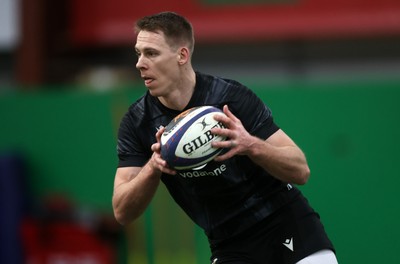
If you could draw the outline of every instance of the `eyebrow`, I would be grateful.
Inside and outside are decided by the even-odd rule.
[[[144,52],[142,53],[146,52],[150,52],[148,51],[153,52],[159,52],[159,50],[155,48],[145,47],[142,51],[135,46],[135,51],[138,52]]]

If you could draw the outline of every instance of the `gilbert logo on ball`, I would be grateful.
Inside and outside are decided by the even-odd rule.
[[[220,109],[212,106],[202,106],[189,109],[174,118],[167,126],[161,137],[161,155],[163,159],[167,161],[168,165],[172,168],[179,170],[198,169],[204,166],[221,152],[222,150],[211,147],[211,142],[216,141],[223,141],[227,138],[221,136],[215,135],[211,133],[211,129],[215,127],[224,128],[224,125],[214,119],[214,115],[219,114],[225,115]]]

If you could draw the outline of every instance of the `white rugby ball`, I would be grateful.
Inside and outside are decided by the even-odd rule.
[[[224,128],[224,125],[214,119],[214,115],[219,114],[225,115],[220,109],[212,106],[202,106],[189,109],[175,117],[166,127],[164,132],[161,137],[161,155],[163,159],[167,161],[168,165],[172,168],[179,170],[198,169],[204,166],[218,155],[223,149],[212,148],[211,142],[216,141],[223,141],[227,138],[221,136],[215,135],[211,133],[211,129],[215,127]]]

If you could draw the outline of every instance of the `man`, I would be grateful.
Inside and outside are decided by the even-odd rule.
[[[135,47],[138,58],[137,66],[148,92],[131,106],[121,121],[118,137],[118,150],[119,164],[115,175],[113,205],[115,217],[122,224],[130,223],[142,214],[152,199],[161,180],[165,184],[173,198],[194,222],[204,229],[210,243],[212,263],[322,263],[326,264],[337,263],[333,246],[327,236],[316,212],[309,206],[307,201],[293,184],[305,184],[309,176],[309,169],[304,154],[288,135],[274,123],[270,109],[250,90],[236,81],[219,78],[194,71],[191,62],[194,46],[192,26],[184,17],[171,12],[165,12],[140,19],[136,24],[137,40]],[[229,137],[227,141],[213,143],[214,147],[227,150],[202,169],[201,177],[187,177],[188,171],[174,171],[160,155],[160,138],[165,126],[178,114],[187,109],[202,105],[210,105],[222,108],[227,117],[220,115],[214,117],[228,128],[213,128],[212,133]]]

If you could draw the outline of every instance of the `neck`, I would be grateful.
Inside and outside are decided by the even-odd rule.
[[[194,70],[191,68],[187,70],[186,68],[187,72],[182,72],[181,76],[182,76],[176,85],[176,88],[172,91],[166,96],[158,97],[158,98],[162,104],[171,109],[178,110],[183,110],[188,104],[193,94],[196,83],[196,76]]]

